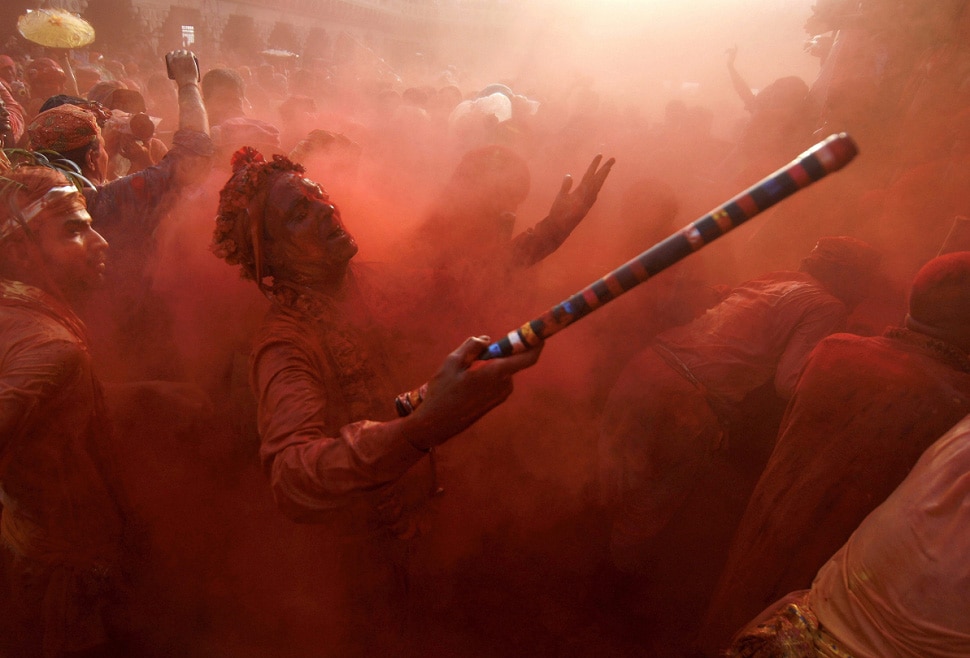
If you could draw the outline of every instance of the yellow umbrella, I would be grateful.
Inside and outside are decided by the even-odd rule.
[[[20,34],[29,41],[48,47],[69,49],[81,47],[92,43],[95,39],[95,31],[91,24],[78,16],[67,11],[56,9],[37,9],[20,16],[17,26]]]

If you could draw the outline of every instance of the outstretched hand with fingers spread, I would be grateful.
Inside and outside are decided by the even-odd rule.
[[[557,225],[572,229],[585,217],[596,200],[599,192],[603,185],[615,162],[614,158],[608,159],[601,167],[602,155],[598,154],[593,159],[579,184],[572,190],[573,178],[568,173],[564,178],[560,189],[549,211],[549,218],[553,219]]]

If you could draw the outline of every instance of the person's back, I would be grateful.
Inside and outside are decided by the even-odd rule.
[[[714,467],[711,460],[733,443],[729,435],[731,426],[741,420],[740,403],[752,392],[771,383],[781,400],[788,397],[806,356],[820,339],[845,327],[846,306],[809,275],[801,272],[776,272],[738,285],[724,300],[693,321],[658,334],[652,345],[630,359],[608,395],[601,427],[601,449],[604,483],[616,506],[613,535],[614,559],[622,570],[638,571],[650,568],[647,547],[668,522],[702,473]]]
[[[803,261],[803,272],[775,272],[740,284],[723,301],[689,324],[660,333],[652,346],[631,359],[609,394],[601,425],[602,474],[612,523],[609,549],[618,570],[642,577],[644,589],[639,598],[653,601],[658,616],[679,609],[675,635],[694,625],[716,580],[719,561],[758,472],[734,463],[769,451],[762,444],[774,438],[778,415],[773,408],[789,397],[805,358],[820,339],[844,328],[848,309],[863,289],[877,255],[869,245],[845,236],[823,238]],[[759,398],[752,409],[743,404],[750,395]],[[716,509],[715,520],[697,517]],[[665,638],[675,645],[684,638]],[[760,395],[770,388],[775,395]]]
[[[806,354],[823,337],[833,330],[844,326],[848,313],[845,305],[808,273],[801,272],[776,272],[746,282],[738,286],[719,304],[688,324],[665,331],[657,337],[656,344],[686,366],[711,395],[723,403],[738,404],[749,392],[774,379],[778,391],[790,394]]]
[[[783,421],[776,446],[757,484],[736,533],[715,594],[707,613],[701,644],[711,650],[724,644],[737,628],[778,597],[807,583],[828,557],[838,549],[863,518],[896,487],[929,444],[970,411],[970,360],[958,344],[940,339],[911,315],[906,324],[923,329],[891,328],[882,337],[832,336],[820,343],[809,358]],[[970,267],[970,254],[963,253],[933,260],[915,280],[910,313],[939,325],[948,313],[960,318],[959,290]],[[949,298],[940,303],[938,291],[949,287]]]
[[[852,656],[856,658],[957,658],[970,654],[970,604],[966,587],[970,550],[966,530],[970,459],[970,417],[963,419],[929,447],[886,501],[874,509],[818,572],[809,590],[795,590],[768,608],[738,632],[724,656]]]
[[[808,599],[823,625],[839,638],[843,646],[857,657],[954,658],[970,654],[970,601],[966,588],[970,565],[970,544],[967,531],[970,489],[970,441],[968,421],[964,420],[928,448],[907,476],[884,503],[872,511],[839,552],[818,572]]]

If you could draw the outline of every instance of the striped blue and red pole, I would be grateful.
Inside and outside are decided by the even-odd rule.
[[[487,348],[479,358],[485,360],[518,354],[536,346],[554,334],[628,291],[786,198],[848,164],[859,153],[856,144],[846,133],[833,135],[812,147],[794,160],[706,215],[696,220],[534,319],[524,324]],[[426,385],[397,397],[395,402],[399,415],[406,416],[422,401]]]

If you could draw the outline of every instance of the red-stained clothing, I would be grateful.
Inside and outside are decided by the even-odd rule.
[[[314,601],[317,617],[343,621],[335,629],[318,628],[318,640],[334,647],[335,655],[376,655],[401,642],[406,607],[407,557],[411,540],[422,532],[434,481],[427,456],[380,422],[395,419],[394,398],[403,388],[394,381],[390,361],[384,354],[394,336],[387,329],[384,298],[357,276],[351,275],[340,300],[310,291],[276,290],[276,301],[256,335],[251,364],[251,383],[257,398],[260,457],[278,507],[293,520],[316,525],[316,555],[321,557],[306,568],[328,593],[328,602]]]
[[[723,646],[734,632],[765,607],[789,591],[807,587],[818,569],[846,540],[862,519],[897,487],[929,444],[970,411],[970,361],[963,352],[945,343],[905,329],[889,329],[884,336],[866,338],[845,334],[835,335],[821,342],[809,359],[786,413],[774,451],[758,482],[738,528],[707,617],[704,644],[712,648]]]
[[[142,268],[145,264],[143,257],[149,250],[152,236],[161,219],[184,189],[184,185],[179,184],[180,180],[202,180],[214,150],[211,139],[204,133],[187,130],[175,132],[173,147],[158,164],[135,173],[112,181],[94,189],[86,188],[84,192],[94,228],[108,240],[113,252],[119,252]],[[196,176],[187,176],[182,169],[194,167]],[[133,249],[138,258],[124,253]]]
[[[890,496],[866,517],[835,555],[819,571],[810,590],[794,592],[753,620],[735,639],[728,654],[734,658],[814,658],[821,656],[864,658],[957,658],[970,655],[970,594],[966,588],[970,573],[970,534],[966,533],[970,516],[970,417],[966,417],[927,449],[910,472]]]
[[[895,491],[863,521],[839,552],[818,572],[808,599],[822,624],[857,658],[956,658],[970,655],[970,532],[970,419],[966,418],[929,448]]]
[[[327,522],[353,534],[392,531],[407,536],[414,531],[404,512],[427,495],[432,483],[427,468],[412,469],[427,456],[380,423],[394,418],[394,398],[403,388],[395,383],[385,351],[389,337],[374,323],[374,294],[357,279],[348,284],[345,298],[339,300],[308,291],[295,294],[280,293],[257,334],[252,359],[251,381],[257,397],[261,460],[269,476],[277,503],[284,512],[298,521]],[[411,477],[401,479],[406,473],[418,477],[417,494],[412,496]]]
[[[43,635],[31,639],[26,628],[21,639],[37,644],[27,650],[43,645],[43,656],[57,655],[59,651],[84,649],[104,641],[106,635],[101,614],[106,592],[119,558],[122,517],[111,488],[106,452],[108,436],[100,386],[93,373],[82,324],[70,309],[36,288],[0,280],[0,498],[3,504],[0,531],[3,546],[12,554],[13,609]]]
[[[687,496],[713,467],[714,454],[727,448],[725,430],[737,414],[737,405],[751,392],[773,381],[779,396],[788,397],[808,352],[824,337],[843,328],[847,315],[846,307],[808,274],[797,272],[775,272],[739,285],[723,301],[689,324],[660,333],[652,346],[629,363],[613,388],[604,413],[601,445],[607,482],[618,505],[613,532],[614,557],[623,569],[653,569],[646,548],[675,515]],[[744,442],[745,435],[732,438]]]
[[[110,243],[106,286],[95,294],[87,308],[79,310],[90,330],[92,347],[101,371],[112,381],[165,380],[182,380],[184,374],[172,327],[173,322],[167,304],[153,291],[153,269],[157,266],[155,232],[179,196],[186,192],[188,181],[202,181],[212,150],[212,142],[206,133],[184,130],[176,132],[174,146],[158,164],[93,189],[84,190],[93,226]],[[197,177],[186,175],[186,168],[196,173]],[[166,266],[179,267],[177,262]]]
[[[773,381],[777,394],[786,399],[790,398],[807,356],[821,339],[845,327],[848,311],[843,303],[828,292],[811,275],[795,272],[777,272],[749,281],[735,288],[723,302],[689,324],[669,330],[658,336],[656,342],[677,358],[719,403],[736,405],[749,393],[765,383]]]

